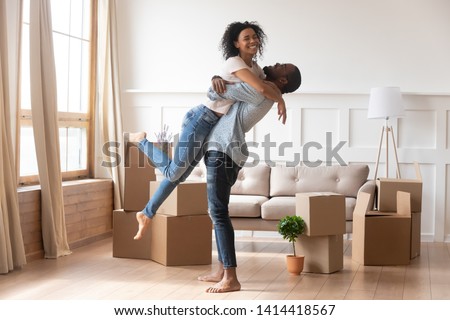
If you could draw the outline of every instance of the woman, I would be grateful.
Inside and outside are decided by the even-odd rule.
[[[136,213],[136,217],[139,225],[138,232],[133,239],[140,240],[157,210],[178,184],[186,179],[203,156],[202,148],[206,138],[213,127],[222,115],[226,113],[234,101],[209,99],[205,104],[193,108],[185,115],[178,143],[174,151],[173,160],[147,140],[145,132],[136,133],[125,136],[125,142],[137,142],[139,147],[152,161],[165,177],[152,197],[142,211]],[[265,76],[263,71],[255,61],[257,55],[262,53],[264,47],[266,36],[260,26],[254,22],[234,22],[227,26],[221,41],[221,46],[226,62],[224,66],[224,70],[219,77],[213,77],[213,87],[219,91],[223,90],[224,86],[227,82],[246,82],[260,92],[269,99],[279,103],[279,113],[285,122],[285,104],[280,91],[263,81]]]

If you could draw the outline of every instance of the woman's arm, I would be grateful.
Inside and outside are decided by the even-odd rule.
[[[233,73],[240,79],[240,80],[250,85],[267,98],[278,103],[278,112],[279,120],[281,119],[283,124],[285,124],[287,116],[286,111],[286,107],[285,102],[282,96],[281,92],[275,84],[271,82],[262,80],[253,73],[248,69],[241,69]]]
[[[244,68],[234,72],[234,75],[242,81],[247,83],[267,98],[273,101],[279,102],[283,99],[280,91],[276,90],[261,79],[248,69]]]

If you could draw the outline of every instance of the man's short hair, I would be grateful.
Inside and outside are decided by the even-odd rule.
[[[283,95],[285,93],[289,93],[293,92],[299,88],[302,80],[300,71],[298,67],[294,66],[295,68],[292,72],[288,74],[287,79],[288,77],[288,83],[283,87],[282,91]]]

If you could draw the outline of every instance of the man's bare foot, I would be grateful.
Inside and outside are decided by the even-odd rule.
[[[141,212],[137,212],[136,214],[136,218],[139,226],[137,234],[134,236],[134,240],[138,240],[142,239],[143,235],[148,227],[150,223],[151,219],[146,216]]]
[[[212,286],[207,289],[206,288],[206,292],[211,293],[223,293],[228,292],[239,291],[241,288],[241,286],[237,279],[230,280],[226,280],[224,279]]]
[[[224,273],[224,271],[223,270],[219,271],[213,272],[203,276],[198,276],[197,280],[198,279],[200,281],[210,282],[214,282],[216,283],[221,281],[223,277]]]
[[[131,142],[135,143],[139,143],[141,141],[146,138],[146,132],[138,132],[136,133],[129,133],[128,141]]]

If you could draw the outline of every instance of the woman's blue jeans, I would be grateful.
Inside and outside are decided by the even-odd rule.
[[[167,154],[155,146],[146,139],[142,140],[138,145],[139,149],[144,152],[154,165],[165,177],[152,197],[142,212],[148,217],[152,218],[157,210],[179,183],[185,181],[195,167],[204,155],[204,144],[206,139],[219,118],[212,110],[203,105],[200,105],[188,111],[184,117],[178,143],[174,150],[173,160],[170,159]]]
[[[234,163],[230,157],[224,153],[217,151],[208,151],[205,155],[205,162],[207,170],[207,183],[208,203],[209,213],[213,223],[218,254],[218,259],[223,265],[225,269],[237,266],[235,247],[234,230],[229,214],[228,206],[232,187],[236,180],[241,167]]]

